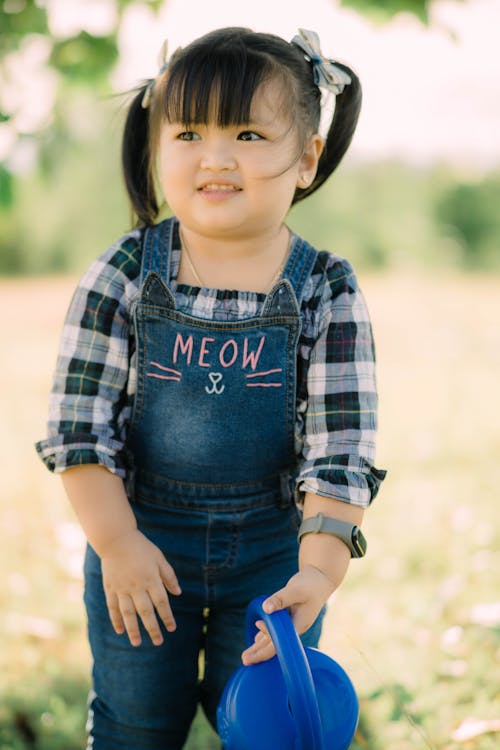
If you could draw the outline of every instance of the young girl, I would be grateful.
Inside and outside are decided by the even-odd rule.
[[[323,58],[316,33],[301,31],[291,42],[237,27],[211,32],[176,53],[136,95],[128,112],[123,143],[124,175],[139,226],[116,242],[90,268],[77,289],[66,320],[51,399],[49,437],[36,446],[48,468],[62,474],[64,486],[89,541],[85,564],[85,597],[94,665],[88,724],[89,746],[96,750],[181,749],[199,702],[212,723],[223,686],[239,663],[252,664],[268,658],[275,652],[262,622],[254,644],[244,648],[244,615],[249,600],[267,592],[266,611],[288,608],[305,644],[318,645],[325,602],[343,580],[350,558],[363,556],[365,542],[358,527],[385,474],[373,468],[376,407],[373,343],[368,315],[351,266],[340,257],[315,250],[283,223],[291,205],[315,191],[335,169],[350,144],[362,100],[358,79],[348,67]],[[336,95],[335,112],[325,141],[319,134],[322,87]],[[157,223],[161,194],[175,216]]]

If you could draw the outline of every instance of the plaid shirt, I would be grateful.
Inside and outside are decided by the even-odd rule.
[[[298,489],[366,507],[375,496],[386,473],[373,468],[377,402],[374,347],[369,316],[353,270],[347,261],[322,251],[305,286],[302,304],[303,327],[298,347],[296,429],[296,450],[299,461]],[[48,437],[35,446],[50,471],[60,472],[77,464],[98,463],[124,478],[127,470],[126,438],[136,386],[136,360],[132,312],[139,289],[142,231],[138,229],[126,234],[93,263],[76,290],[65,320],[50,401]],[[181,249],[173,248],[171,268],[171,284],[179,311],[204,319],[231,320],[252,317],[259,314],[266,295],[253,292],[200,289],[176,283]]]

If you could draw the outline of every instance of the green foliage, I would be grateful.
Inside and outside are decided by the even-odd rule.
[[[316,245],[348,258],[359,269],[406,268],[463,268],[467,270],[500,269],[500,174],[493,173],[478,181],[459,181],[452,169],[440,167],[419,171],[398,162],[345,164],[319,192],[291,210],[289,222],[293,229]],[[50,132],[42,142],[38,173],[22,178],[0,169],[0,272],[11,275],[71,271],[80,272],[117,237],[130,229],[130,215],[120,173],[121,115],[117,116],[115,102],[97,105],[91,97],[86,101],[68,98],[64,115],[71,121],[91,123],[93,129],[77,143],[68,136],[68,128]]]
[[[165,0],[140,0],[140,4],[151,7],[155,12],[159,11],[164,3]],[[136,2],[136,0],[118,0],[117,5],[121,12],[132,2]]]
[[[349,259],[359,268],[450,267],[470,269],[500,269],[500,221],[498,209],[500,194],[500,175],[493,173],[482,180],[457,185],[457,178],[452,169],[441,167],[418,170],[397,162],[385,162],[362,165],[344,166],[318,193],[292,209],[290,224],[317,246],[326,248]]]
[[[47,35],[48,31],[46,11],[42,4],[31,0],[4,0],[0,13],[0,23],[1,27],[0,42],[0,58],[5,54],[13,50],[18,48],[19,44],[24,36],[29,33],[35,33]]]
[[[428,22],[428,16],[430,0],[383,0],[383,2],[375,2],[372,0],[341,0],[343,5],[349,6],[362,13],[380,22],[385,22],[398,12],[407,12],[414,15],[424,22]]]
[[[85,720],[82,708],[85,704],[88,691],[87,680],[66,676],[62,672],[52,677],[35,676],[27,677],[21,682],[0,696],[0,749],[5,750],[22,750],[35,747],[39,750],[80,750],[84,745],[85,739],[84,724]]]
[[[498,265],[500,253],[500,174],[491,174],[479,185],[467,183],[460,183],[449,186],[442,194],[437,202],[435,212],[437,221],[444,233],[448,233],[460,245],[462,262],[465,268],[474,269]]]
[[[0,206],[7,208],[13,205],[13,178],[10,172],[6,170],[4,166],[0,164]]]
[[[63,77],[67,75],[73,80],[76,72],[81,80],[92,86],[98,67],[103,75],[108,75],[116,57],[117,51],[116,40],[123,11],[136,0],[121,0],[117,3],[118,11],[117,27],[106,37],[93,36],[83,31],[74,37],[62,40],[53,38],[50,34],[47,19],[47,11],[44,3],[33,0],[3,0],[0,10],[0,58],[7,53],[18,48],[24,36],[35,33],[45,35],[51,42],[54,50],[50,63]],[[142,4],[150,7],[157,12],[163,4],[163,0],[142,0]]]
[[[0,274],[46,273],[81,271],[115,239],[129,229],[129,214],[121,183],[119,145],[119,130],[114,107],[112,115],[104,102],[100,108],[92,105],[92,124],[98,131],[80,139],[79,144],[67,137],[48,137],[43,144],[40,167],[35,174],[14,180],[14,199],[10,207],[0,210]],[[78,99],[75,103],[69,100],[66,113],[70,119],[90,119],[90,111]],[[102,140],[97,136],[101,129],[108,130],[108,136]]]
[[[0,74],[2,70],[3,58],[9,53],[19,50],[24,38],[33,34],[43,35],[49,43],[50,54],[48,64],[58,75],[58,101],[63,101],[68,85],[86,88],[95,92],[95,84],[99,84],[101,90],[109,93],[110,89],[109,77],[118,58],[118,36],[123,13],[136,0],[119,0],[116,26],[107,35],[95,36],[82,29],[78,34],[65,38],[54,37],[50,32],[47,11],[44,2],[33,0],[2,0],[0,4]],[[157,12],[163,4],[163,0],[142,0],[142,4],[150,7]],[[55,118],[55,127],[62,129],[64,121],[56,107]],[[12,113],[0,112],[0,122],[10,118]],[[36,133],[35,137],[44,134]]]
[[[89,84],[101,79],[106,79],[118,57],[118,52],[114,38],[110,37],[94,37],[83,30],[78,36],[60,41],[54,43],[50,64],[71,81]]]
[[[0,750],[27,750],[32,747],[41,750],[79,750],[85,746],[85,708],[89,687],[88,680],[74,675],[69,676],[61,671],[51,677],[36,676],[26,677],[0,695]],[[219,750],[220,743],[216,734],[205,719],[203,712],[199,710],[191,729],[185,750]]]
[[[44,4],[25,0],[3,0],[1,14],[0,55],[16,49],[28,33],[44,34],[51,43],[50,65],[59,73],[59,94],[50,128],[34,134],[19,134],[18,146],[24,137],[37,145],[37,160],[32,175],[15,175],[8,161],[0,167],[0,274],[15,274],[81,270],[108,244],[129,228],[129,214],[120,176],[118,145],[120,141],[119,120],[102,101],[109,93],[109,74],[117,60],[117,37],[121,16],[132,0],[119,0],[118,26],[108,36],[94,37],[84,31],[68,39],[51,39]],[[291,212],[290,225],[314,243],[348,258],[359,268],[376,268],[432,265],[462,267],[468,269],[499,268],[500,224],[499,211],[500,177],[493,174],[479,182],[458,182],[452,171],[441,168],[415,170],[397,163],[389,162],[381,164],[343,166],[330,182]],[[384,20],[403,10],[427,20],[429,2],[422,0],[387,0],[381,4],[369,0],[344,0],[345,4]],[[144,3],[157,11],[163,4],[162,0]],[[10,113],[0,113],[0,123],[11,119]]]

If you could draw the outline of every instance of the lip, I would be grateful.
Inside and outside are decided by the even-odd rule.
[[[212,179],[204,181],[197,189],[197,193],[204,202],[219,205],[228,203],[241,194],[242,188],[238,185],[234,183],[226,181],[221,181]]]
[[[215,192],[226,192],[228,193],[241,191],[243,189],[237,184],[226,180],[208,179],[200,184],[197,188],[198,191],[202,191],[206,193]]]

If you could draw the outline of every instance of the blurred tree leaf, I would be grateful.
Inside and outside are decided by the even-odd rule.
[[[107,35],[95,36],[82,29],[68,38],[54,37],[50,31],[48,5],[44,0],[0,0],[0,73],[3,57],[21,48],[23,40],[30,35],[37,34],[48,43],[48,57],[49,67],[58,73],[57,94],[52,112],[51,129],[58,134],[62,142],[73,139],[78,140],[78,131],[65,115],[69,97],[73,92],[77,97],[86,87],[94,93],[97,85],[101,95],[109,93],[111,72],[118,59],[118,36],[123,16],[128,7],[135,4],[149,8],[157,14],[168,0],[115,0],[117,10],[115,27]],[[345,4],[363,13],[377,16],[381,21],[386,20],[399,11],[408,11],[423,19],[427,19],[428,7],[432,0],[385,0],[381,3],[370,0],[340,0]],[[47,117],[32,135],[39,146],[38,167],[46,178],[53,170],[53,166],[62,156],[62,149],[48,149],[52,166],[47,166],[49,157],[44,159],[43,149],[47,144],[44,131],[48,121]],[[9,112],[6,103],[0,101],[6,111],[4,115],[0,113],[0,123],[11,118],[13,129],[17,128],[15,112]],[[17,148],[21,133],[18,133],[13,149]],[[375,243],[373,255],[378,257],[379,252]],[[4,185],[3,198],[4,202],[8,193]],[[6,165],[7,170],[10,163],[7,158]]]
[[[416,16],[424,22],[428,22],[429,0],[383,0],[383,2],[375,2],[372,0],[341,0],[342,5],[349,6],[356,10],[381,22],[386,21],[399,12],[408,12]]]
[[[8,208],[13,204],[13,176],[6,170],[4,166],[0,164],[0,210]]]
[[[129,5],[136,4],[138,0],[116,0],[117,15],[115,27],[106,35],[92,35],[83,29],[67,38],[56,37],[51,34],[45,0],[0,0],[0,73],[6,57],[22,48],[23,39],[35,34],[41,36],[48,44],[48,66],[58,73],[57,93],[51,126],[63,141],[79,139],[64,114],[66,108],[58,107],[61,100],[66,106],[69,93],[79,96],[86,87],[95,95],[96,83],[100,88],[100,93],[109,93],[109,81],[112,70],[118,59],[118,36],[123,15]],[[43,161],[43,150],[46,121],[33,136],[41,146],[38,157],[38,169]],[[164,6],[165,0],[139,0],[140,4],[150,8],[156,13]],[[16,119],[13,112],[8,112],[8,107],[4,105],[5,113],[0,112],[0,123],[10,119],[16,128]],[[8,191],[4,183],[2,196],[4,205]],[[51,170],[42,166],[42,173],[47,176]],[[54,161],[58,161],[60,150],[55,150]],[[14,148],[17,147],[21,133],[19,133]],[[8,158],[4,168],[9,169]]]
[[[50,63],[54,67],[61,73],[73,82],[77,81],[90,84],[99,79],[106,78],[112,67],[117,60],[118,54],[116,42],[113,37],[100,37],[92,36],[83,30],[78,36],[60,41],[54,42]]]
[[[400,12],[406,12],[415,16],[425,23],[429,23],[429,11],[432,0],[383,0],[381,3],[374,0],[341,0],[341,4],[345,6],[349,6],[367,16],[381,23],[388,21],[391,17]],[[455,0],[461,2],[464,0]]]
[[[161,8],[164,3],[164,0],[142,0],[142,4],[151,7],[153,11],[157,13]],[[120,14],[131,2],[135,2],[137,0],[118,0],[117,4],[120,11]]]
[[[487,264],[488,257],[493,247],[498,257],[498,239],[500,235],[500,215],[498,209],[500,202],[500,179],[498,175],[492,174],[478,184],[462,183],[451,185],[437,203],[435,209],[435,215],[438,223],[443,231],[456,237],[461,241],[464,265],[468,268],[476,268]]]
[[[64,74],[68,74],[72,79],[74,75],[74,65],[68,59],[76,60],[87,42],[81,43],[84,32],[73,39],[62,41],[52,39],[48,26],[47,11],[43,0],[0,0],[0,60],[5,54],[18,48],[22,38],[29,34],[41,34],[51,39],[57,49],[52,61],[53,66]],[[137,0],[118,0],[117,4],[118,12],[118,23],[112,34],[105,38],[110,46],[116,44],[116,37],[123,13],[129,5],[133,4]],[[142,4],[151,8],[154,12],[158,12],[164,4],[164,0],[142,0]],[[94,77],[94,70],[90,66],[89,71],[90,78],[88,82],[93,83]],[[103,47],[97,47],[93,49],[102,55]],[[80,77],[85,78],[83,73]]]
[[[47,35],[48,33],[47,17],[45,8],[32,0],[4,0],[0,8],[0,57],[17,48],[23,36],[32,33]]]

